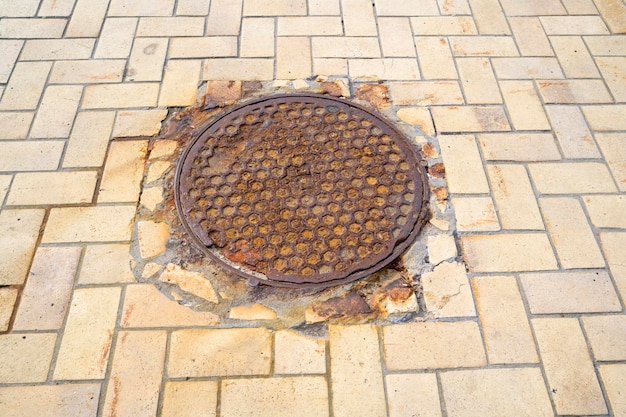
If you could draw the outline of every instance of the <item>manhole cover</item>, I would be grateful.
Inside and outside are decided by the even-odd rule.
[[[299,94],[274,96],[253,101],[218,118],[186,148],[177,167],[175,192],[177,207],[184,226],[202,250],[230,270],[241,276],[277,286],[329,286],[356,280],[385,266],[406,249],[419,230],[425,218],[428,189],[425,174],[417,154],[398,130],[376,115],[361,107],[345,101],[325,96]]]

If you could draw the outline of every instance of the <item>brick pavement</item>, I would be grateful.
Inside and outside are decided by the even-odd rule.
[[[573,415],[626,416],[626,196],[626,6],[622,0],[375,0],[223,0],[0,0],[0,383],[0,416],[290,416],[528,416]],[[194,105],[198,87],[206,81],[300,80],[316,75],[347,77],[351,82],[384,80],[400,120],[417,124],[436,138],[445,165],[450,207],[455,209],[456,225],[432,221],[460,242],[461,254],[453,263],[434,241],[440,265],[422,276],[427,318],[410,324],[330,326],[326,337],[309,337],[293,331],[258,328],[216,328],[216,316],[179,306],[148,285],[135,283],[128,262],[132,221],[141,191],[148,137],[157,134],[170,106]]]

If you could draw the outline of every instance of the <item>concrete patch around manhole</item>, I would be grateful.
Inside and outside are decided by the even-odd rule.
[[[140,201],[137,211],[131,248],[131,266],[137,281],[154,285],[172,300],[196,310],[211,312],[220,318],[220,326],[234,327],[263,325],[276,329],[324,322],[347,323],[376,322],[401,322],[426,316],[420,277],[437,266],[429,262],[429,245],[436,264],[455,263],[460,261],[454,237],[455,229],[454,215],[448,201],[443,167],[436,138],[425,133],[431,133],[423,111],[394,106],[388,95],[386,84],[353,84],[349,79],[327,78],[294,82],[232,82],[210,81],[204,86],[198,106],[172,111],[158,136],[150,140]],[[296,92],[322,94],[331,101],[338,96],[378,113],[410,140],[423,162],[425,191],[430,190],[427,222],[420,233],[401,255],[380,271],[324,288],[280,288],[264,285],[261,280],[246,280],[222,267],[198,245],[198,238],[190,234],[178,215],[175,196],[177,166],[189,145],[201,135],[209,125],[229,111],[271,95]]]

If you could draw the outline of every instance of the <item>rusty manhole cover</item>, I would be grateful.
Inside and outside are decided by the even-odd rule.
[[[290,287],[309,286],[323,287],[349,282],[370,274],[386,265],[405,250],[418,232],[425,218],[428,189],[426,177],[417,154],[399,131],[380,117],[355,104],[325,96],[299,94],[274,96],[256,100],[219,117],[186,148],[177,167],[175,192],[178,211],[186,229],[204,252],[238,275],[276,286]]]

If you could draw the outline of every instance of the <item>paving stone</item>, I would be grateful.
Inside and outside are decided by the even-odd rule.
[[[549,35],[580,35],[607,34],[610,33],[600,17],[596,16],[541,16],[540,19],[545,31]]]
[[[186,270],[175,264],[168,264],[159,279],[164,282],[178,285],[182,290],[215,304],[218,302],[217,296],[210,281],[202,274],[198,272],[190,271]]]
[[[302,79],[310,77],[312,68],[310,40],[306,37],[281,37],[277,39],[276,50],[276,79]]]
[[[407,18],[383,17],[377,18],[379,37],[381,44],[383,55],[386,57],[414,57],[416,54],[413,40],[411,26]]]
[[[595,272],[564,272],[525,274],[521,274],[521,282],[529,304],[530,310],[533,314],[573,313],[587,313],[621,311],[620,303],[610,278],[606,272],[602,271]]]
[[[4,332],[8,330],[11,318],[14,308],[16,304],[18,293],[18,288],[8,287],[0,287],[0,332]]]
[[[271,18],[244,18],[242,22],[239,51],[239,56],[244,57],[270,57],[274,56],[275,46],[275,19]]]
[[[49,73],[52,65],[52,62],[18,62],[15,66],[4,93],[0,102],[0,110],[33,110],[37,108]]]
[[[364,416],[377,416],[384,415],[386,411],[384,388],[377,329],[372,325],[359,325],[355,326],[329,326],[331,380],[334,401],[332,403],[333,415],[339,417],[359,415]]]
[[[441,11],[441,14],[446,15],[467,15],[472,14],[467,0],[437,0],[437,2]]]
[[[552,135],[545,133],[487,133],[478,135],[478,140],[481,146],[485,160],[513,161],[538,161],[561,160],[560,154]]]
[[[478,325],[472,321],[462,321],[458,322],[429,322],[387,326],[383,326],[383,335],[386,367],[392,371],[484,366],[486,363],[485,354]]]
[[[475,297],[490,364],[534,363],[539,361],[535,347],[532,333],[526,315],[524,305],[515,278],[511,276],[492,276],[488,277],[472,277],[472,285]]]
[[[304,17],[295,16],[291,17],[279,17],[277,20],[277,36],[318,36],[343,35],[343,28],[340,16],[310,16]]]
[[[600,365],[599,369],[611,407],[616,417],[622,417],[626,415],[626,395],[623,388],[626,384],[626,365],[622,364],[613,364],[609,365]]]
[[[258,303],[253,304],[248,304],[232,306],[230,309],[229,316],[230,319],[239,320],[275,320],[277,316],[276,312],[270,308]]]
[[[14,330],[39,330],[60,329],[65,318],[81,253],[81,247],[40,247],[36,253],[21,298],[14,324]]]
[[[220,37],[202,37],[172,38],[170,41],[169,58],[199,58],[222,57],[232,57],[237,55],[237,38],[230,36],[224,36]]]
[[[170,237],[167,224],[162,222],[144,221],[139,221],[137,224],[137,238],[141,256],[145,259],[157,256],[165,252],[167,241]]]
[[[100,384],[63,384],[61,385],[19,386],[0,388],[0,401],[3,405],[3,411],[4,417],[26,417],[36,415],[42,417],[55,417],[63,415],[78,417],[95,417],[97,413]]]
[[[0,202],[4,202],[6,196],[9,190],[9,188],[13,179],[13,175],[8,174],[10,175],[0,175]]]
[[[0,171],[37,171],[54,170],[58,168],[64,145],[64,141],[31,141],[25,142],[21,141],[0,142]]]
[[[144,17],[140,18],[135,37],[147,37],[202,36],[204,32],[205,19],[201,17],[180,17]]]
[[[321,75],[348,75],[348,66],[347,59],[333,58],[313,58],[313,73]]]
[[[433,236],[428,236],[427,243],[429,260],[432,265],[437,265],[444,261],[457,257],[456,243],[453,235],[441,234]]]
[[[56,340],[56,334],[50,333],[37,333],[35,334],[10,334],[0,335],[0,348],[3,353],[0,357],[0,383],[27,383],[42,382],[46,381],[51,362]]]
[[[256,81],[272,80],[274,72],[274,64],[273,59],[253,58],[226,58],[222,59],[209,59],[205,61],[203,76],[203,80],[220,80],[231,81],[235,80]]]
[[[0,22],[0,38],[27,39],[52,38],[61,38],[66,25],[67,20],[62,18],[3,18]]]
[[[611,35],[609,36],[584,36],[583,38],[592,55],[598,56],[599,55],[610,56],[617,55],[617,56],[626,54],[626,35]]]
[[[593,0],[565,0],[562,2],[569,15],[585,15],[596,14],[598,13],[594,4]]]
[[[485,58],[458,58],[456,61],[459,73],[459,77],[464,91],[466,100],[468,104],[498,104],[502,103],[502,98],[489,60]]]
[[[412,125],[416,126],[427,135],[434,135],[435,132],[430,112],[427,108],[421,107],[412,107],[408,108],[404,108],[400,109],[397,113],[397,117],[403,121]]]
[[[465,106],[461,107],[453,106],[434,106],[431,110],[436,129],[440,133],[482,132],[485,131],[509,131],[510,127],[503,109],[501,106]]]
[[[373,4],[366,0],[341,0],[343,27],[344,25],[344,35],[352,37],[361,36],[377,36],[378,32],[374,15]]]
[[[218,397],[218,381],[170,381],[165,384],[163,395],[163,407],[160,415],[163,417],[186,417],[191,415],[207,417],[215,417]]]
[[[174,331],[171,336],[168,371],[170,377],[219,376],[269,375],[271,360],[271,332],[266,329],[256,328],[242,329],[180,330]]]
[[[66,30],[65,37],[74,38],[85,38],[90,37],[94,38],[98,37],[103,22],[109,5],[109,0],[102,1],[100,0],[77,0],[76,4]]]
[[[144,168],[148,142],[144,140],[139,140],[135,141],[116,141],[111,143],[108,154],[97,198],[99,203],[108,202],[137,202],[140,194],[141,182],[143,178]]]
[[[209,14],[210,0],[182,0],[177,3],[176,10],[176,15],[184,15],[205,16]]]
[[[0,232],[3,238],[0,244],[0,285],[20,285],[24,283],[38,239],[39,233],[45,214],[44,210],[11,210],[5,209],[0,212]]]
[[[130,239],[132,222],[135,214],[135,207],[131,205],[114,205],[112,206],[74,207],[51,209],[43,239],[43,243],[80,242],[97,242],[126,241]]]
[[[502,5],[507,16],[523,16],[546,15],[565,15],[566,11],[559,0],[528,0],[522,3],[512,0],[502,0]]]
[[[494,0],[468,0],[472,10],[472,16],[476,23],[478,30],[481,35],[489,34],[496,35],[507,35],[511,33],[505,17],[498,1]]]
[[[384,58],[380,59],[352,59],[348,60],[349,66],[349,72],[352,79],[367,80],[377,80],[381,79],[390,80],[420,80],[420,74],[417,60],[413,58]],[[293,66],[293,64],[288,65]]]
[[[600,76],[593,59],[587,50],[581,37],[577,36],[551,36],[550,40],[561,66],[567,78],[599,78]]]
[[[583,197],[587,212],[592,224],[599,228],[615,228],[626,229],[626,216],[623,215],[626,213],[626,196],[620,195],[595,195],[593,196],[587,196]]]
[[[549,106],[545,106],[546,112],[550,120],[561,149],[565,158],[570,158],[574,159],[579,158],[600,158],[600,153],[587,126],[583,115],[579,107],[571,106],[564,106],[553,105]]]
[[[552,416],[553,412],[540,370],[536,368],[505,368],[497,369],[464,370],[444,372],[440,374],[443,396],[448,414],[460,417],[467,417],[477,415],[495,417],[507,415],[532,416]]]
[[[21,50],[24,42],[20,40],[0,40],[0,55],[3,58],[0,58],[0,83],[6,83],[8,80],[14,67]],[[3,10],[3,6],[0,6],[0,10]]]
[[[410,104],[423,106],[432,105],[450,105],[463,103],[463,97],[458,82],[454,81],[418,81],[407,83],[396,83],[390,84],[390,91],[394,100],[394,104]]]
[[[595,60],[616,102],[622,102],[626,101],[626,88],[624,82],[626,78],[626,71],[624,67],[626,64],[626,57],[597,57]]]
[[[195,104],[201,69],[201,60],[173,60],[168,62],[166,66],[160,93],[158,105],[162,107],[173,106],[187,106]]]
[[[141,417],[155,416],[157,412],[159,393],[162,378],[167,338],[167,333],[163,331],[120,331],[118,335],[108,384],[101,416],[114,417],[123,415]]]
[[[195,311],[189,308],[179,304],[175,301],[169,299],[157,290],[153,285],[145,284],[139,285],[131,285],[127,286],[124,300],[124,304],[121,322],[121,326],[129,328],[152,327],[166,327],[199,326],[214,325],[219,323],[219,317],[212,313]]]
[[[432,373],[427,373],[423,374],[394,374],[386,376],[387,397],[389,417],[441,417],[441,410],[440,401],[436,375]]]
[[[544,318],[531,320],[534,329],[548,383],[548,388],[552,393],[552,399],[557,413],[561,415],[575,415],[606,414],[607,410],[603,397],[585,341],[577,319],[571,318]]]
[[[612,361],[625,360],[626,356],[626,346],[623,342],[626,338],[626,315],[607,315],[605,316],[596,316],[584,317],[582,320],[586,335],[592,348],[593,355],[596,361]]]
[[[451,53],[449,44],[446,38],[430,37],[421,36],[414,38],[420,63],[422,75],[424,79],[456,79],[458,78],[454,60]]]
[[[34,39],[26,42],[21,55],[21,60],[60,60],[83,59],[87,59],[91,56],[95,43],[95,39]]]
[[[5,17],[31,17],[36,15],[39,6],[40,0],[25,0],[18,2],[11,0],[0,0],[0,16]]]
[[[161,128],[161,123],[167,115],[167,110],[163,109],[156,109],[154,110],[127,110],[117,112],[117,116],[113,128],[113,137],[125,137],[148,136],[154,136],[158,134]]]
[[[66,172],[26,173],[16,173],[6,204],[10,205],[25,206],[32,205],[50,205],[83,204],[92,202],[97,180],[97,171],[72,171]]]
[[[161,81],[167,50],[168,42],[168,38],[135,38],[129,60],[124,81]],[[136,105],[132,107],[139,107],[142,105]]]
[[[208,29],[206,34],[210,36],[217,35],[226,35],[239,36],[240,32],[243,0],[211,0],[209,16],[208,15],[206,27]]]
[[[79,112],[74,123],[65,153],[63,163],[63,168],[84,167],[99,167],[103,165],[106,152],[115,116],[115,112],[111,111],[89,111],[87,112]]]
[[[159,0],[155,1],[151,0],[111,0],[108,13],[109,16],[171,16],[173,12],[175,0]]]
[[[526,233],[522,234],[490,235],[465,236],[461,238],[463,253],[471,272],[504,272],[546,270],[557,269],[557,263],[546,235],[541,233]]]
[[[626,111],[626,105],[606,105],[604,106],[583,106],[582,109],[584,115],[592,130],[597,131],[605,131],[626,130],[626,118],[621,117]]]
[[[626,294],[626,254],[623,249],[626,242],[626,233],[613,232],[613,233],[599,233],[602,248],[617,288],[623,299]]]
[[[550,104],[567,104],[590,103],[603,103],[612,102],[612,99],[602,80],[556,80],[554,81],[538,81],[539,91],[545,103]]]
[[[49,84],[83,84],[96,83],[121,82],[125,66],[127,61],[121,60],[103,60],[91,61],[73,60],[71,61],[60,61],[56,62],[49,79]]]
[[[514,57],[519,56],[518,52],[512,37],[497,36],[464,37],[462,36],[453,36],[448,38],[454,56],[510,56]]]
[[[69,16],[72,12],[76,0],[43,0],[39,8],[38,16]]]
[[[82,86],[58,85],[60,86],[48,86],[45,91],[38,111],[33,123],[30,134],[31,137],[40,138],[63,138],[69,136],[83,90]]]
[[[224,417],[242,417],[246,416],[273,417],[293,416],[297,414],[315,416],[329,416],[327,381],[322,377],[286,377],[286,378],[226,380],[222,382],[220,415]],[[243,396],[248,401],[240,401]]]
[[[608,170],[604,164],[592,162],[576,162],[574,163],[549,163],[533,164],[529,165],[530,174],[538,192],[545,194],[576,194],[593,193],[612,192],[616,191],[615,186]]]
[[[477,34],[477,32],[473,19],[467,16],[437,16],[435,17],[413,17],[410,19],[414,34],[418,36],[429,36],[470,35]]]
[[[138,18],[107,18],[104,22],[95,52],[94,57],[99,59],[106,58],[127,58],[131,50],[138,21]]]
[[[103,379],[105,376],[120,299],[121,289],[114,287],[108,288],[93,288],[77,289],[74,293],[62,339],[54,372],[54,380]]]
[[[341,13],[339,0],[308,0],[307,4],[308,4],[309,15],[340,15]]]
[[[270,3],[262,0],[246,0],[244,3],[243,16],[264,16],[287,15],[306,15],[306,0],[297,0],[293,1],[287,0],[277,0]]]
[[[275,353],[274,364],[274,374],[326,374],[326,351],[324,339],[317,339],[304,335],[292,330],[282,330],[275,333],[274,346]]]
[[[515,39],[522,56],[553,56],[554,54],[549,41],[538,18],[534,17],[509,17],[509,23],[513,32]]]
[[[476,316],[476,312],[468,279],[465,267],[462,263],[450,262],[444,262],[434,268],[432,272],[423,273],[421,282],[423,287],[423,295],[426,306],[426,310],[435,318],[449,317],[471,317]]]
[[[500,230],[500,226],[492,199],[489,197],[465,197],[452,199],[455,212],[457,230],[465,232],[478,231],[495,231]]]
[[[448,182],[449,191],[452,193],[470,194],[475,193],[489,193],[489,188],[476,142],[474,136],[468,135],[441,135],[439,138],[441,153],[446,169],[446,178]]]
[[[439,11],[436,2],[433,0],[411,0],[400,2],[392,0],[382,0],[376,2],[376,11],[378,16],[421,16],[438,15]]]
[[[31,112],[0,112],[0,139],[24,139],[27,137],[34,114]]]
[[[149,161],[151,161],[159,158],[168,157],[174,154],[178,145],[178,140],[159,140],[154,142],[151,150],[149,156]]]
[[[129,244],[109,244],[107,245],[88,245],[85,250],[78,281],[79,284],[105,284],[128,283],[135,282],[130,267],[130,251]]]
[[[340,58],[376,58],[381,57],[377,38],[373,37],[314,37],[312,40],[312,51],[313,57]]]
[[[517,130],[550,130],[550,125],[544,112],[542,104],[531,81],[500,81],[500,86],[502,93],[513,127]]]
[[[564,78],[557,59],[544,57],[522,57],[518,58],[495,58],[491,60],[496,74],[499,79],[559,79]]]
[[[595,4],[612,33],[626,33],[626,18],[624,17],[626,13],[626,7],[622,2],[614,0],[594,0]]]
[[[525,168],[519,165],[509,165],[501,164],[487,166],[487,171],[490,180],[493,197],[497,207],[503,229],[532,230],[543,230],[544,226],[534,193]]]
[[[597,243],[593,232],[586,221],[586,217],[578,201],[573,198],[564,197],[560,198],[540,198],[539,202],[545,221],[562,268],[567,269],[604,267],[605,263]]]

